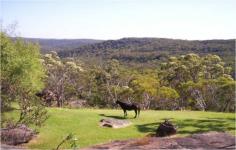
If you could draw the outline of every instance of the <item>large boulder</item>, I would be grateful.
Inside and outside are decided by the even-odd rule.
[[[25,125],[23,124],[21,124],[15,127],[12,127],[1,129],[1,139],[2,143],[4,143],[10,145],[16,145],[24,143],[26,143],[32,139],[35,134],[33,130],[29,128]]]
[[[101,119],[99,125],[100,123],[100,126],[104,127],[119,128],[127,127],[127,126],[131,125],[131,122],[127,120],[116,119],[112,118],[108,118],[104,119]]]
[[[165,120],[164,122],[160,124],[156,131],[156,136],[161,137],[168,136],[176,134],[177,130],[177,129],[169,120]]]

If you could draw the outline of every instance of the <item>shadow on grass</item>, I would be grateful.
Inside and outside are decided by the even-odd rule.
[[[108,118],[121,119],[137,119],[131,116],[123,117],[125,116],[117,116],[111,115],[99,114],[99,116],[108,117]],[[138,117],[137,116],[137,118],[138,118]]]
[[[204,132],[213,131],[217,131],[221,132],[226,131],[230,131],[234,130],[235,132],[235,124],[234,126],[235,119],[233,118],[206,118],[204,119],[197,119],[199,120],[191,119],[177,120],[171,119],[172,123],[176,125],[178,128],[178,134],[191,134]],[[158,127],[160,123],[161,123],[166,119],[161,119],[161,121],[157,122],[150,123],[146,124],[136,125],[138,131],[143,132],[155,132]]]
[[[2,109],[2,112],[10,112],[16,110],[21,110],[14,107],[4,107],[6,108]]]
[[[103,114],[99,114],[99,116],[108,117],[108,118],[121,119],[128,119],[120,116],[107,115]]]
[[[136,125],[137,129],[141,132],[155,132],[158,127],[160,123],[164,122],[166,119],[172,121],[173,121],[173,118],[163,118],[163,120],[162,118],[160,122],[147,123],[149,124]]]
[[[176,122],[178,123],[179,131],[178,133],[181,134],[192,134],[201,132],[216,131],[222,132],[225,131],[235,130],[235,125],[234,124],[235,120],[232,118],[208,118],[204,119],[197,120],[191,119],[187,119],[180,121]],[[191,130],[185,129],[189,127],[195,128]],[[233,124],[234,126],[232,126]]]

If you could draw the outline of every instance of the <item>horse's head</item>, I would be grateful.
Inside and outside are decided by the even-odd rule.
[[[118,105],[119,104],[121,104],[121,101],[118,100],[114,103]]]
[[[36,94],[35,92],[35,96],[40,97],[41,97],[43,96],[42,92],[37,92]]]

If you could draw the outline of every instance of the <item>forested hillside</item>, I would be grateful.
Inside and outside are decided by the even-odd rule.
[[[201,41],[197,40],[193,41],[187,40],[172,39],[158,38],[124,38],[117,40],[109,40],[105,41],[101,40],[81,39],[67,39],[69,40],[61,39],[38,39],[24,38],[25,41],[30,41],[35,43],[39,43],[42,53],[46,53],[52,51],[57,51],[59,56],[63,58],[68,57],[76,57],[82,60],[87,61],[97,62],[103,60],[115,59],[124,64],[129,66],[136,67],[143,67],[154,68],[158,65],[163,61],[167,60],[169,56],[174,56],[183,55],[187,53],[195,53],[201,56],[204,56],[208,54],[214,54],[219,56],[223,59],[227,66],[231,66],[233,68],[232,75],[235,79],[234,69],[235,63],[234,59],[235,53],[235,40],[205,40]]]
[[[124,38],[119,40],[110,40],[98,43],[88,45],[79,47],[72,50],[66,51],[65,50],[60,52],[59,55],[63,57],[71,56],[88,55],[93,55],[97,56],[97,55],[108,58],[115,58],[119,60],[123,60],[128,61],[133,60],[141,62],[147,61],[155,59],[159,59],[163,54],[173,54],[171,55],[180,54],[185,54],[191,52],[202,54],[207,54],[209,53],[216,54],[222,57],[227,57],[234,56],[235,51],[234,50],[235,44],[235,40],[213,40],[197,41],[179,40],[159,38]]]
[[[176,55],[189,53],[193,52],[200,55],[211,54],[215,54],[223,58],[229,64],[233,65],[233,63],[235,52],[235,39],[227,40],[206,40],[200,41],[196,40],[194,41],[174,39],[156,38],[124,38],[117,40],[109,40],[105,41],[101,40],[85,39],[51,39],[29,38],[24,38],[24,40],[30,42],[39,43],[42,53],[53,51],[58,51],[60,57],[75,57],[79,56],[88,57],[94,56],[97,57],[110,59],[111,58],[126,62],[138,62],[145,63],[149,61],[164,59],[168,57],[168,55]]]

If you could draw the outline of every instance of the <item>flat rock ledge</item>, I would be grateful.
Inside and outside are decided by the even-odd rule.
[[[106,119],[101,119],[99,124],[101,127],[105,127],[118,128],[123,128],[128,126],[132,124],[130,121],[126,120],[119,119],[109,118],[104,118]]]
[[[84,150],[99,150],[103,149],[114,150],[139,149],[145,150],[162,149],[235,149],[235,136],[222,132],[216,132],[212,131],[212,132],[203,133],[199,134],[194,134],[187,137],[163,137],[165,138],[157,137],[147,137],[136,139],[122,140],[118,140],[105,144],[97,145],[87,148],[82,149]]]
[[[30,150],[28,148],[21,146],[17,146],[2,144],[1,142],[1,150]]]

